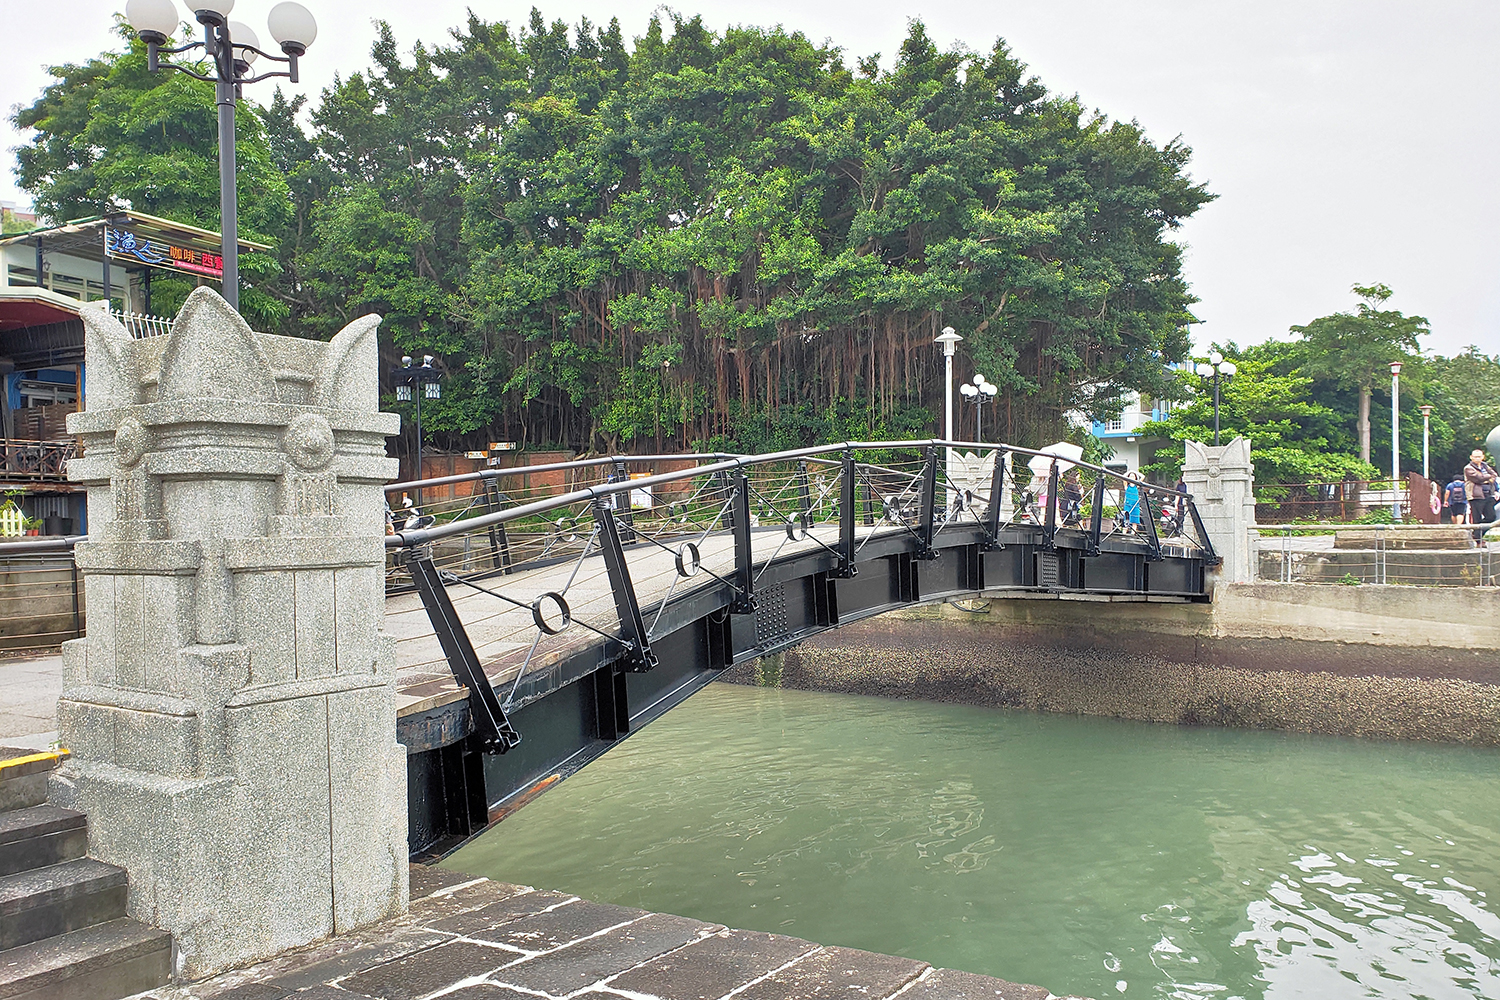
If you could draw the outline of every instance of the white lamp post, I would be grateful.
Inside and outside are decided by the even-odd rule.
[[[1430,479],[1429,453],[1430,439],[1430,416],[1432,409],[1432,405],[1421,405],[1419,409],[1423,417],[1423,479]]]
[[[1391,389],[1391,416],[1392,420],[1391,441],[1392,482],[1393,493],[1399,495],[1400,464],[1399,457],[1399,376],[1403,362],[1394,361],[1389,364],[1392,378]],[[1393,502],[1392,511],[1394,519],[1400,520],[1400,505],[1398,500]]]
[[[944,434],[945,440],[953,441],[953,359],[956,349],[956,344],[964,339],[951,327],[945,327],[939,336],[935,337],[935,342],[942,345],[945,362],[945,417]]]
[[[982,444],[982,406],[993,399],[998,393],[998,387],[988,381],[982,374],[975,372],[972,383],[966,383],[960,387],[960,393],[976,405],[976,443]]]
[[[216,85],[220,163],[222,287],[224,297],[237,311],[239,298],[238,278],[237,197],[235,157],[235,106],[243,84],[275,77],[288,77],[292,83],[298,83],[298,59],[317,36],[314,17],[300,4],[287,0],[272,7],[267,26],[285,56],[275,56],[261,49],[255,33],[242,23],[227,20],[236,0],[187,0],[187,5],[204,29],[204,40],[173,48],[162,47],[179,26],[177,10],[172,0],[127,0],[126,17],[140,39],[147,44],[149,70],[172,69]],[[179,65],[160,62],[160,54],[177,54],[200,48],[212,63],[215,75],[205,76]],[[259,56],[288,65],[288,71],[249,76],[250,66]]]
[[[1220,429],[1219,422],[1220,394],[1220,377],[1227,378],[1237,374],[1237,366],[1231,361],[1226,360],[1220,352],[1214,350],[1209,356],[1208,364],[1198,363],[1193,370],[1202,378],[1212,378],[1213,390],[1214,438],[1213,443],[1215,447],[1219,446]]]

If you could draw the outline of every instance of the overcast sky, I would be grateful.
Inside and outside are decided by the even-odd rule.
[[[1042,0],[989,2],[862,0],[741,0],[728,4],[676,7],[718,30],[731,23],[784,26],[843,47],[848,59],[879,51],[888,67],[912,16],[921,16],[940,45],[986,50],[1001,35],[1052,91],[1073,94],[1112,117],[1137,120],[1159,144],[1179,135],[1195,150],[1190,172],[1220,197],[1181,229],[1188,277],[1198,298],[1195,341],[1257,342],[1317,316],[1354,306],[1349,285],[1382,281],[1396,290],[1390,306],[1431,319],[1430,349],[1448,355],[1469,344],[1500,353],[1500,201],[1495,174],[1500,167],[1500,92],[1493,49],[1500,34],[1500,3],[1490,0]],[[415,40],[443,40],[471,6],[485,19],[524,23],[531,7],[480,0],[304,0],[319,20],[320,35],[303,62],[303,89],[314,98],[333,75],[365,67],[376,17],[390,21],[404,50]],[[32,102],[48,81],[45,65],[84,59],[115,43],[108,30],[124,0],[63,0],[62,4],[0,0],[11,45],[0,65],[0,108]],[[541,10],[548,19],[620,19],[628,37],[642,33],[656,0],[551,0]],[[28,202],[14,182],[12,148],[29,140],[7,123],[0,131],[0,200]],[[261,34],[273,0],[239,0],[233,15]],[[253,87],[256,99],[268,100],[271,83]]]

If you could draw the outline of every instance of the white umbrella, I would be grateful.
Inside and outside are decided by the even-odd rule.
[[[1026,464],[1035,477],[1044,479],[1049,476],[1051,467],[1055,462],[1060,474],[1073,466],[1074,463],[1082,460],[1083,450],[1081,446],[1067,442],[1058,442],[1039,449],[1043,454],[1031,457]],[[1056,458],[1050,458],[1046,456],[1056,456]]]

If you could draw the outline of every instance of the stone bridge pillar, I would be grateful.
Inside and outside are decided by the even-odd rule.
[[[397,472],[383,445],[400,418],[378,412],[377,315],[355,320],[328,343],[254,333],[217,293],[201,287],[190,295],[169,336],[135,339],[100,307],[84,306],[88,409],[69,418],[69,431],[84,439],[84,456],[69,463],[69,476],[89,491],[89,538],[76,547],[89,613],[88,637],[64,644],[66,686],[58,709],[61,738],[74,754],[53,782],[52,801],[89,814],[91,855],[129,869],[129,914],[175,934],[180,975],[199,976],[400,913],[408,903],[405,751],[395,740],[393,644],[383,635],[383,484]]]
[[[1187,440],[1183,477],[1213,545],[1224,561],[1219,577],[1226,582],[1251,582],[1255,578],[1254,554],[1249,533],[1250,525],[1254,523],[1253,468],[1250,458],[1251,440],[1240,435],[1222,447],[1215,447]]]

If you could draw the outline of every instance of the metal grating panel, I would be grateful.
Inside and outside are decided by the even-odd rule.
[[[1058,586],[1059,578],[1060,557],[1055,553],[1038,553],[1038,574],[1040,586],[1052,588]]]
[[[785,640],[790,635],[787,599],[785,586],[779,583],[757,592],[756,596],[757,604],[755,616],[756,640],[759,646],[768,646]]]

